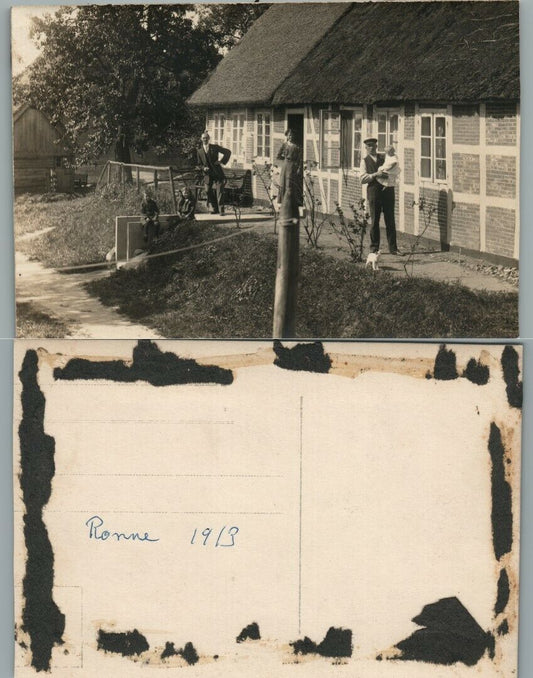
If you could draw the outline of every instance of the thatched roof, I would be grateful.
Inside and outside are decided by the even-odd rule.
[[[405,101],[461,102],[501,99],[519,100],[519,37],[517,0],[459,1],[448,2],[372,2],[274,5],[252,27],[238,46],[227,55],[209,79],[191,98],[191,103],[207,106],[248,104],[363,103]]]
[[[294,70],[297,65],[322,38],[341,15],[350,9],[350,3],[275,3],[252,25],[239,44],[226,55],[211,75],[189,99],[190,105],[217,106],[247,104],[252,105],[270,102],[277,88]]]

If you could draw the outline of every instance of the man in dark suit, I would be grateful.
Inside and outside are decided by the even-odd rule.
[[[197,160],[203,171],[204,175],[204,180],[207,190],[207,195],[208,201],[211,206],[211,213],[215,214],[219,213],[224,215],[224,195],[225,177],[222,165],[226,165],[231,155],[231,151],[216,144],[209,144],[210,137],[207,131],[201,135],[201,145],[197,150]]]
[[[370,239],[370,252],[377,252],[380,247],[380,217],[383,210],[388,244],[390,253],[400,255],[397,245],[394,208],[395,204],[395,192],[394,187],[385,187],[378,181],[376,177],[386,177],[387,173],[380,169],[384,162],[385,158],[382,154],[377,154],[377,138],[364,139],[366,154],[361,160],[360,173],[361,184],[367,184],[367,202],[371,220]]]

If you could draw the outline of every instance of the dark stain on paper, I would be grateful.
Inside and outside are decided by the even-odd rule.
[[[498,626],[497,633],[500,637],[501,636],[507,635],[509,632],[509,627],[507,619],[504,619],[502,623]]]
[[[523,386],[522,382],[519,378],[520,373],[519,364],[519,357],[517,352],[513,346],[508,345],[504,347],[501,358],[501,363],[503,372],[503,376],[506,384],[506,392],[509,405],[516,408],[522,408]]]
[[[173,642],[166,642],[165,647],[161,655],[161,659],[165,659],[172,656],[181,656],[189,665],[193,665],[197,663],[199,659],[199,657],[196,650],[191,642],[187,642],[183,648],[176,650]]]
[[[233,381],[233,374],[231,370],[212,365],[202,365],[192,359],[181,358],[171,352],[162,352],[155,343],[149,340],[140,340],[133,351],[133,360],[131,365],[127,365],[124,361],[119,360],[105,361],[94,361],[78,358],[69,360],[65,368],[54,368],[54,378],[60,380],[94,380],[101,379],[119,382],[128,382],[145,381],[155,386],[161,386],[197,383],[214,383],[224,385],[230,385]]]
[[[492,634],[485,632],[456,597],[443,598],[434,603],[426,605],[418,616],[414,617],[412,621],[425,628],[417,630],[408,638],[399,642],[396,646],[402,654],[395,659],[423,661],[428,663],[450,665],[460,661],[468,666],[473,666],[479,661],[487,650],[492,657],[494,650],[494,639]]]
[[[458,377],[455,352],[452,349],[448,350],[444,344],[440,346],[440,348],[435,359],[434,370],[434,378],[437,380],[452,380]]]
[[[332,362],[330,356],[324,352],[323,344],[319,341],[303,344],[298,344],[291,348],[285,348],[279,340],[274,340],[273,349],[277,357],[274,362],[275,365],[284,369],[298,371],[304,371],[320,373],[328,373],[331,367]]]
[[[488,447],[492,463],[491,474],[492,500],[491,517],[492,523],[493,545],[496,558],[500,560],[503,555],[511,551],[512,543],[512,503],[511,488],[505,477],[505,452],[499,427],[494,422],[491,423]]]
[[[325,657],[351,657],[353,648],[352,643],[352,631],[349,629],[330,627],[321,643],[318,645],[307,636],[290,644],[295,654],[318,654]]]
[[[53,600],[54,566],[54,555],[42,514],[43,508],[50,499],[55,466],[55,439],[44,432],[45,398],[38,384],[38,356],[34,350],[27,350],[19,375],[22,386],[21,402],[22,406],[22,417],[19,427],[21,470],[19,477],[25,509],[24,520],[24,535],[27,553],[23,585],[24,605],[22,615],[22,630],[29,634],[32,657],[31,665],[38,671],[49,671],[53,646],[62,644],[66,618]]]
[[[236,638],[236,642],[240,643],[246,640],[258,640],[261,638],[258,624],[255,621],[242,629],[238,636]]]
[[[117,653],[126,656],[138,655],[150,649],[149,645],[145,636],[136,629],[132,631],[122,632],[107,632],[101,629],[98,632],[97,645],[97,649],[102,651]]]
[[[504,567],[500,572],[500,573],[497,585],[497,596],[495,605],[494,609],[494,613],[497,615],[503,612],[507,605],[509,600],[510,592],[509,580],[507,572]]]
[[[468,362],[462,376],[466,378],[473,383],[477,385],[485,385],[488,383],[490,376],[490,371],[488,366],[483,364],[478,360],[471,358]]]

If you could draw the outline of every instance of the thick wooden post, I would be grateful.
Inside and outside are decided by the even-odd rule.
[[[173,206],[174,214],[177,214],[177,203],[173,178],[172,172],[172,168],[168,166],[169,180],[171,194]]]
[[[108,160],[107,169],[107,184],[109,185],[111,182],[111,164]]]
[[[140,184],[140,169],[138,165],[136,167],[136,188],[137,192],[139,192]]]
[[[154,192],[156,192],[158,188],[158,172],[156,168],[154,171]]]
[[[299,217],[298,206],[293,199],[289,189],[284,197],[280,212],[278,243],[277,268],[275,290],[273,327],[273,339],[295,338],[296,313],[299,270]]]

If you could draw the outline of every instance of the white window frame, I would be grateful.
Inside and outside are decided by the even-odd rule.
[[[363,150],[364,130],[364,123],[365,121],[363,107],[361,106],[341,106],[341,112],[347,110],[352,112],[352,145],[350,153],[350,168],[343,168],[346,169],[353,169],[359,172],[361,163],[364,156]],[[354,155],[356,150],[359,151],[360,158],[357,164],[354,160]],[[360,135],[359,149],[356,149],[356,134]],[[355,123],[358,118],[361,123],[360,129],[356,131]],[[340,145],[342,160],[342,122],[340,128],[341,132]]]
[[[375,120],[375,127],[376,133],[375,135],[378,140],[378,144],[377,149],[379,153],[384,153],[386,145],[394,145],[398,154],[399,154],[401,143],[400,134],[401,116],[401,112],[398,108],[384,109],[376,108],[374,112]],[[380,116],[385,116],[385,147],[380,147],[380,137],[382,134],[379,130],[379,120]],[[391,116],[397,116],[397,127],[395,133],[390,130]]]
[[[225,113],[220,112],[218,113],[214,113],[213,118],[213,143],[223,146],[225,142],[226,126],[226,121],[227,119]]]
[[[321,109],[319,122],[320,126],[319,131],[319,151],[320,155],[319,160],[319,169],[322,171],[332,171],[337,172],[340,168],[340,130],[341,126],[340,117],[340,111],[333,111],[329,109]],[[333,132],[329,129],[326,135],[324,135],[324,122],[326,114],[328,117],[336,115],[338,118],[338,132]],[[332,149],[331,142],[335,138],[339,140],[339,148],[337,149],[339,153],[339,162],[335,166],[331,161],[331,153]],[[328,155],[327,162],[323,162],[323,147],[324,141],[328,141]]]
[[[246,119],[246,115],[245,111],[234,111],[231,115],[231,148],[232,156],[237,159],[243,159],[245,155],[245,141]],[[235,122],[237,118],[238,125],[236,127]],[[237,132],[237,137],[235,136],[235,132]],[[240,138],[239,135],[239,129],[240,131]]]
[[[451,141],[449,134],[448,118],[446,109],[428,109],[419,109],[418,145],[419,153],[419,160],[418,173],[421,182],[440,187],[449,184],[449,174],[450,170],[448,153]],[[436,178],[436,168],[437,160],[444,160],[445,164],[445,178]],[[436,132],[436,118],[444,118],[444,137],[437,137]],[[436,153],[437,139],[444,139],[445,143],[445,152],[443,157],[437,158]],[[430,156],[424,156],[422,153],[422,138],[430,138]],[[431,124],[430,136],[422,135],[423,125],[423,118],[430,118]],[[422,175],[422,159],[430,159],[430,177]]]
[[[272,160],[273,148],[273,133],[274,129],[273,124],[273,116],[271,110],[260,110],[255,112],[254,129],[255,129],[254,140],[254,153],[255,157],[261,160],[269,161]],[[269,119],[269,127],[270,131],[268,136],[269,140],[268,149],[266,147],[265,118],[267,115]],[[262,125],[263,129],[261,133],[262,137],[262,142],[260,146],[259,116],[263,116],[263,121]],[[261,149],[262,153],[259,152]]]

